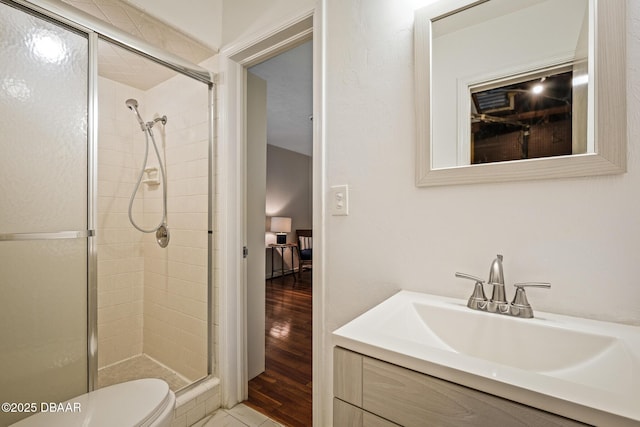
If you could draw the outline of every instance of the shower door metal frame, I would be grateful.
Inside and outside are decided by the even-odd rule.
[[[213,161],[215,130],[215,74],[201,67],[156,47],[86,13],[56,0],[38,0],[37,4],[28,0],[0,0],[1,3],[17,5],[20,9],[29,11],[52,22],[74,29],[86,35],[88,39],[87,160],[87,230],[54,232],[50,233],[22,233],[0,234],[0,241],[73,238],[87,238],[87,361],[88,377],[87,388],[89,392],[95,389],[97,382],[98,341],[97,336],[97,248],[95,232],[97,224],[97,208],[98,192],[97,188],[98,152],[98,41],[104,40],[169,68],[183,75],[190,77],[207,85],[208,89],[209,109],[208,113],[209,131],[208,149],[209,157],[208,184],[207,295],[207,375],[182,390],[188,390],[212,376],[213,372],[213,341],[212,309],[213,289],[212,258],[214,245],[213,238]]]
[[[93,230],[97,230],[98,176],[98,74],[98,62],[97,58],[98,46],[98,38],[96,33],[88,33],[89,40],[88,95],[88,116],[87,120],[88,140],[88,169],[87,186],[88,194],[87,219],[89,228]],[[88,391],[93,391],[97,383],[98,351],[97,309],[98,305],[98,280],[97,265],[98,261],[97,240],[95,236],[90,238],[88,244],[87,319],[88,383],[87,387]]]

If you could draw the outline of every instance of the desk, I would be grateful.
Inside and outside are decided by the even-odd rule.
[[[286,271],[293,273],[294,281],[297,281],[294,268],[294,249],[298,245],[295,243],[287,243],[285,244],[269,244],[271,251],[271,276],[270,280],[273,280],[274,274],[274,263],[275,253],[279,248],[281,255],[281,265],[280,272],[281,270],[281,275],[283,278],[285,273],[284,264],[285,250],[290,247],[291,257],[291,269]]]

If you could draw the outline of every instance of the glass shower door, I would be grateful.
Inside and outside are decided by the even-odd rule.
[[[0,146],[0,402],[31,403],[60,402],[87,391],[87,346],[88,206],[87,116],[88,112],[88,40],[86,36],[0,1]],[[30,415],[16,408],[16,412],[0,412],[0,425],[8,424]]]

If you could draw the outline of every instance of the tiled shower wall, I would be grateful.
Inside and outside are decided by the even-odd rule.
[[[99,345],[98,364],[101,368],[142,353],[143,345],[142,331],[143,323],[143,291],[144,261],[142,235],[130,225],[127,213],[129,198],[136,181],[140,160],[133,155],[135,151],[140,152],[141,132],[132,114],[124,105],[127,98],[142,98],[143,93],[138,90],[100,77],[99,82],[98,212],[97,240],[98,244],[98,341]],[[135,206],[134,216],[140,217],[142,213],[142,204]]]
[[[154,236],[148,234],[144,239],[145,268],[144,275],[144,352],[192,381],[207,375],[207,308],[208,173],[209,159],[208,93],[206,85],[183,76],[177,76],[149,90],[146,96],[149,118],[167,115],[168,121],[165,127],[155,126],[157,143],[163,144],[168,182],[168,223],[171,235],[170,245],[164,250],[156,244]],[[145,192],[144,208],[148,223],[157,222],[162,208],[161,191]]]
[[[204,84],[179,76],[145,92],[102,78],[100,82],[99,144],[98,305],[99,368],[139,354],[144,353],[192,381],[207,374],[207,281],[208,133],[208,93]],[[134,116],[124,105],[127,98],[138,98],[143,119],[167,115],[168,121],[165,128],[159,123],[152,129],[167,171],[168,211],[168,224],[171,235],[169,246],[163,250],[156,244],[154,234],[144,234],[132,228],[127,215],[129,198],[141,166],[144,137]],[[142,185],[134,205],[134,216],[144,228],[152,228],[160,221],[162,205],[162,187]],[[155,153],[150,145],[148,167],[157,165]]]

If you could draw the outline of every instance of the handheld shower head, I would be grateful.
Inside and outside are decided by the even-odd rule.
[[[137,109],[138,105],[138,101],[135,99],[127,99],[125,103],[128,108],[132,110]]]
[[[125,103],[125,104],[130,110],[136,114],[139,123],[142,131],[145,132],[146,128],[145,124],[139,113],[138,108],[138,101],[135,99],[127,99]]]

